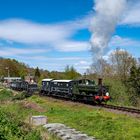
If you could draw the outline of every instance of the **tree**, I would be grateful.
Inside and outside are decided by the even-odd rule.
[[[97,60],[95,64],[94,62],[91,67],[91,68],[93,71],[94,74],[95,72],[98,76],[102,77],[106,77],[110,75],[111,75],[112,71],[110,64],[108,63],[107,62],[105,59],[101,58]]]
[[[35,70],[35,77],[40,77],[40,74],[41,76],[38,66]]]
[[[116,75],[122,80],[126,80],[129,75],[131,67],[136,64],[136,60],[132,57],[132,55],[128,53],[128,52],[124,50],[117,49],[111,53],[110,56],[111,63],[114,74],[115,75]]]
[[[24,77],[26,74],[27,76],[27,69],[28,69],[26,65],[23,63],[21,63],[14,59],[8,59],[0,58],[0,77],[3,76],[8,76],[8,72],[9,73],[11,77],[17,76]]]
[[[127,84],[127,86],[129,90],[130,96],[130,100],[133,105],[137,105],[139,101],[140,95],[140,67],[137,67],[135,64],[130,70],[130,74]]]
[[[131,86],[134,90],[136,94],[140,95],[140,67],[137,68],[136,66],[132,66],[131,70],[130,71],[130,75],[129,80],[128,80]]]
[[[38,82],[38,80],[41,75],[38,67],[35,69],[35,78]]]
[[[65,69],[65,75],[66,79],[75,79],[79,77],[80,75],[72,65],[71,68],[68,64]]]

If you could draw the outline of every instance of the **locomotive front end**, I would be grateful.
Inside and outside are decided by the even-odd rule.
[[[98,81],[98,92],[96,96],[95,94],[94,100],[98,103],[107,102],[109,99],[110,101],[109,88],[108,86],[104,86],[102,83],[102,79],[100,78]]]

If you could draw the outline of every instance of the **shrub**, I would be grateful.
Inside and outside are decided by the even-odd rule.
[[[121,105],[125,106],[123,105],[131,105],[130,101],[128,100],[130,99],[129,96],[128,90],[124,83],[122,81],[115,79],[105,79],[105,84],[108,85],[109,85],[109,89],[110,95],[112,99],[111,102],[115,104]]]
[[[22,100],[26,98],[27,97],[27,93],[25,92],[21,92],[23,93],[19,93],[14,96],[13,96],[12,100]]]
[[[13,93],[9,90],[5,90],[5,89],[1,91],[0,92],[0,101],[11,100],[13,96]]]
[[[18,139],[23,140],[23,139],[26,140],[41,140],[40,132],[36,130],[34,130],[27,124],[21,121],[21,118],[17,117],[16,115],[6,111],[2,108],[0,108],[0,139],[5,140],[20,140]]]

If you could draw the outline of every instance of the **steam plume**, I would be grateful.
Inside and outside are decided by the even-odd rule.
[[[126,6],[127,0],[95,0],[95,5],[93,8],[95,12],[95,16],[94,16],[92,21],[90,31],[91,29],[92,35],[90,41],[91,43],[93,55],[96,55],[97,58],[100,58],[103,54],[108,45],[109,42],[113,33],[114,33],[115,29],[116,26],[119,21],[122,14]]]

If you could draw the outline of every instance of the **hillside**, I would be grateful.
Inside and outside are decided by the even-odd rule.
[[[18,76],[23,78],[28,75],[30,75],[35,76],[35,72],[38,67],[36,68],[32,68],[28,65],[24,63],[18,61],[14,59],[10,59],[0,58],[0,77],[7,77],[9,72],[9,75],[12,77],[18,77]],[[77,72],[74,68],[75,67],[72,67],[66,66],[66,70],[65,68],[64,72],[52,71],[51,72],[47,70],[39,69],[40,74],[39,79],[40,80],[44,78],[51,78],[49,77],[56,79],[73,79],[77,77],[80,77],[81,75],[81,74]]]

